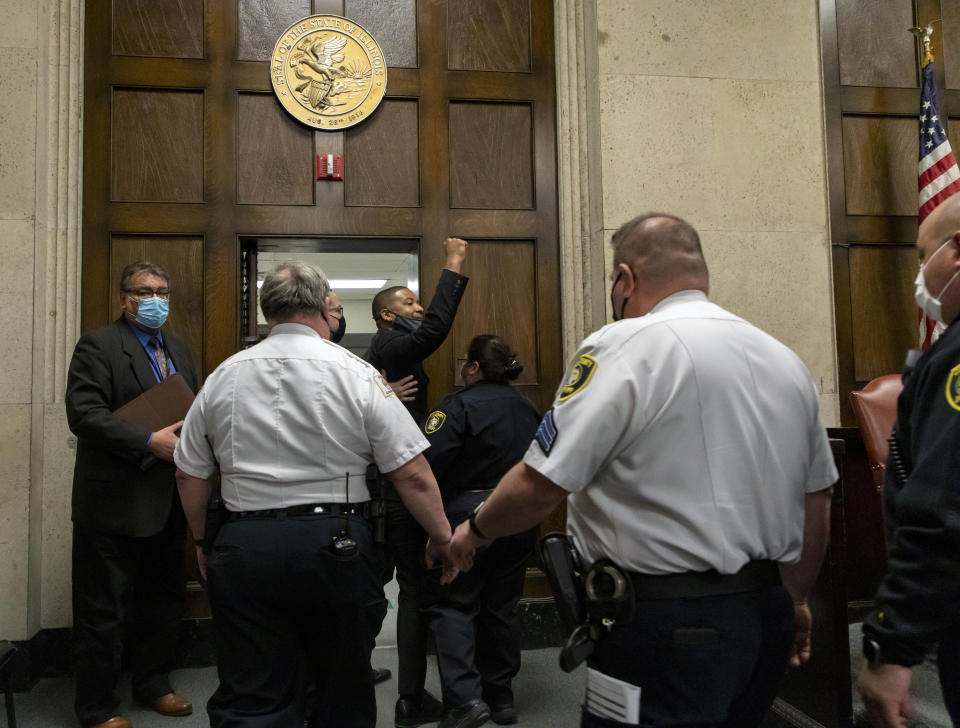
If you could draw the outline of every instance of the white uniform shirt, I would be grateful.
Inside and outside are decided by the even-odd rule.
[[[206,479],[219,464],[221,475],[221,496],[231,512],[346,501],[345,474],[350,473],[349,502],[370,500],[364,477],[368,463],[375,462],[383,473],[397,469],[430,445],[400,401],[374,367],[301,324],[276,324],[266,340],[225,360],[208,378],[187,415],[174,456],[178,468],[193,476]]]
[[[819,422],[817,393],[806,368],[792,351],[754,326],[709,302],[700,291],[681,291],[661,301],[648,315],[607,325],[584,340],[550,411],[545,417],[523,461],[572,494],[568,500],[568,528],[588,562],[604,556],[632,571],[659,574],[715,569],[721,573],[734,573],[752,559],[794,562],[801,556],[805,494],[831,486],[838,477],[825,431]]]

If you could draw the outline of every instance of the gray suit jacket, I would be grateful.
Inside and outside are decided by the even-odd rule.
[[[159,534],[167,520],[175,487],[173,463],[159,461],[145,472],[139,468],[139,462],[147,452],[146,445],[150,432],[119,420],[112,413],[157,383],[147,354],[123,316],[110,325],[85,334],[76,345],[68,373],[66,396],[66,410],[70,429],[78,438],[73,487],[73,519],[75,523],[113,534],[142,537]],[[188,348],[182,340],[164,331],[164,342],[175,367],[193,391],[197,390],[197,374]]]

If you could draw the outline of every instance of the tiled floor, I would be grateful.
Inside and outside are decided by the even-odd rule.
[[[531,728],[573,728],[579,725],[579,706],[583,696],[584,684],[583,666],[571,674],[564,673],[558,668],[556,648],[524,651],[522,671],[515,682],[516,706],[520,716],[520,726]],[[177,670],[173,677],[175,687],[195,703],[195,715],[185,718],[165,718],[130,705],[128,682],[120,687],[125,702],[121,709],[137,728],[196,728],[209,725],[203,705],[217,685],[215,668]],[[68,678],[42,679],[27,693],[16,694],[18,725],[24,728],[72,727],[76,725],[72,711],[72,680]],[[949,728],[950,722],[942,704],[934,666],[927,663],[914,671],[913,693],[918,715],[913,728]],[[396,698],[396,681],[392,679],[377,686],[379,714],[377,728],[390,728],[393,724],[393,709]],[[378,667],[388,667],[396,673],[397,654],[392,639],[392,620],[388,620],[372,662]],[[439,686],[434,661],[431,657],[427,681],[427,689],[439,696]],[[781,728],[786,725],[771,716],[762,728]],[[851,625],[851,645],[859,644],[859,625]]]

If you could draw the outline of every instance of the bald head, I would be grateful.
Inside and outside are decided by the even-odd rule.
[[[944,241],[960,228],[960,193],[951,196],[938,205],[921,224],[918,233],[918,247],[921,240],[926,239]]]
[[[650,213],[636,218],[623,225],[614,235],[611,243],[614,250],[614,265],[624,263],[634,270],[643,284],[653,290],[670,289],[675,290],[694,289],[707,291],[709,278],[698,235],[688,223],[676,216],[660,213]]]
[[[960,273],[960,192],[941,202],[921,224],[918,231],[917,248],[920,260],[923,265],[923,278],[927,296],[940,301],[940,312],[927,311],[928,315],[948,324],[954,322],[960,315],[960,285],[956,280]],[[917,303],[922,306],[922,302],[918,299]]]

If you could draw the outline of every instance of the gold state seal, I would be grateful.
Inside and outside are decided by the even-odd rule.
[[[331,15],[316,15],[302,19],[288,28],[276,43],[271,58],[271,78],[274,91],[281,103],[288,112],[303,123],[319,129],[330,130],[350,127],[366,119],[377,108],[385,93],[387,80],[386,65],[379,45],[361,26],[345,18]]]

